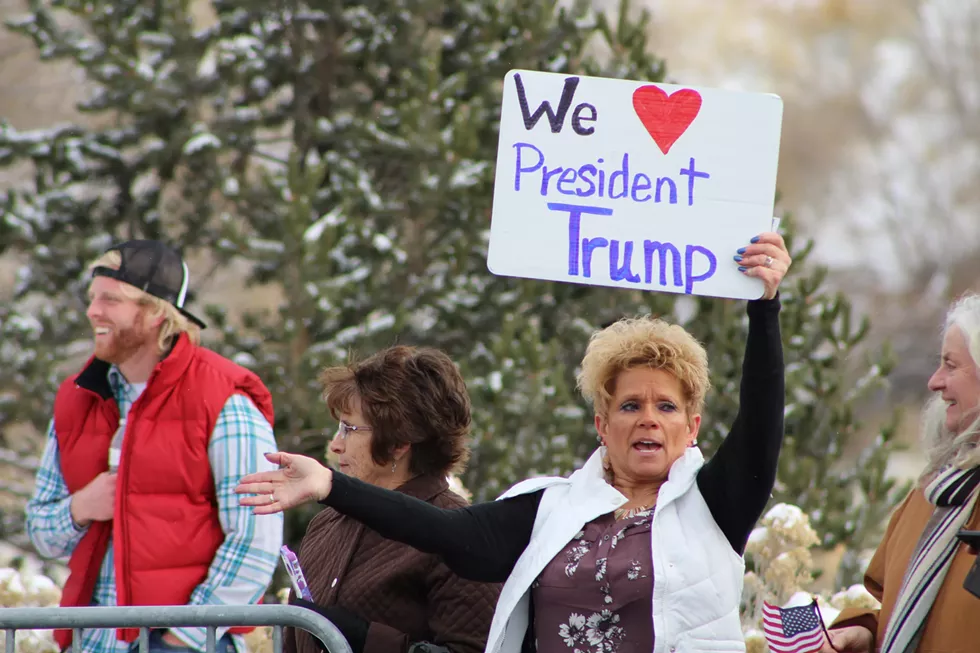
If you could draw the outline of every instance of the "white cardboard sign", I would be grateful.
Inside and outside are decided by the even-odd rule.
[[[488,266],[493,274],[575,283],[744,299],[760,298],[763,284],[740,273],[733,256],[755,236],[772,226],[783,101],[775,95],[516,70],[505,75],[495,181]]]

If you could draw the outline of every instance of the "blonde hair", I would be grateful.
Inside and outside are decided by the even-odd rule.
[[[126,298],[131,299],[148,308],[148,315],[152,320],[162,316],[164,319],[160,326],[157,343],[159,350],[164,353],[180,333],[186,333],[192,344],[196,345],[200,344],[200,328],[185,316],[170,303],[127,283],[122,282],[120,292]],[[89,271],[99,266],[117,270],[121,267],[122,259],[119,250],[110,250],[89,265]]]
[[[927,456],[927,464],[920,478],[921,483],[928,484],[942,468],[949,464],[965,470],[980,464],[980,448],[977,443],[980,438],[980,415],[960,433],[953,433],[945,427],[946,404],[937,392],[927,403],[923,411],[921,429],[922,446]],[[966,341],[969,355],[975,367],[976,374],[980,375],[980,295],[971,293],[963,296],[952,304],[946,316],[943,332],[943,341],[953,327],[960,330]]]
[[[577,384],[584,397],[591,403],[596,414],[606,415],[618,374],[629,369],[640,367],[664,370],[677,378],[682,387],[688,413],[692,415],[702,413],[706,393],[710,387],[707,354],[703,346],[683,328],[648,315],[634,318],[625,318],[591,335],[577,378]]]

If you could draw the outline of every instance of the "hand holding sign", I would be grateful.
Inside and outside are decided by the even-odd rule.
[[[755,258],[743,265],[725,263],[753,237],[769,230],[774,198],[782,104],[778,96],[675,87],[636,82],[512,70],[505,79],[488,266],[496,274],[588,284],[749,299],[768,294],[790,263],[769,250],[751,250],[750,256],[772,256],[777,268],[760,270]],[[776,242],[762,242],[763,246],[778,247]]]
[[[734,257],[735,262],[739,264],[739,270],[748,276],[760,279],[764,285],[763,299],[772,299],[776,294],[779,285],[789,268],[792,261],[782,236],[774,232],[766,232],[752,239],[749,245],[739,249]]]

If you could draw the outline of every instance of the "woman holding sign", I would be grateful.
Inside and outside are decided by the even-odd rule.
[[[696,445],[709,378],[704,348],[681,327],[650,318],[622,320],[593,335],[582,363],[578,385],[593,406],[600,447],[570,478],[535,478],[518,484],[497,501],[450,512],[365,484],[294,454],[268,454],[282,469],[246,476],[236,491],[254,495],[241,500],[265,515],[313,500],[321,502],[368,525],[384,536],[439,555],[459,576],[487,582],[504,582],[487,643],[486,652],[599,653],[745,650],[738,613],[744,567],[742,554],[749,534],[771,494],[783,431],[784,379],[777,288],[792,262],[781,236],[765,232],[734,256],[742,272],[765,282],[763,298],[748,303],[749,328],[740,393],[740,410],[725,441],[707,464]]]

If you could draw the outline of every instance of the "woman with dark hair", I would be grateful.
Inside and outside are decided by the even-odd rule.
[[[381,537],[378,533],[328,507],[314,517],[302,541],[298,557],[313,598],[313,603],[293,597],[290,602],[316,610],[338,625],[356,653],[402,653],[436,646],[458,653],[477,653],[483,650],[500,586],[464,580],[452,573],[439,557]],[[361,362],[325,370],[320,376],[327,408],[340,425],[328,448],[336,456],[340,471],[356,479],[412,497],[444,509],[456,509],[468,503],[448,488],[448,474],[459,472],[470,456],[466,441],[470,427],[470,403],[466,387],[454,363],[439,350],[400,346],[386,349]],[[322,647],[308,633],[289,628],[285,634],[285,653],[317,653]]]

